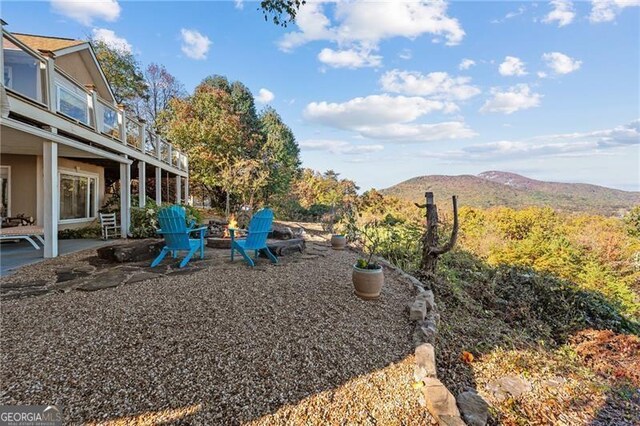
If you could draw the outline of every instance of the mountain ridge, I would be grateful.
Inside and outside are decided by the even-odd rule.
[[[432,191],[440,203],[454,195],[458,195],[460,205],[485,208],[499,206],[509,207],[518,209],[531,206],[542,207],[549,207],[562,211],[575,211],[613,215],[621,215],[636,205],[640,205],[640,192],[626,191],[590,184],[553,182],[538,180],[514,173],[491,170],[475,175],[436,175],[418,176],[381,190],[380,193],[412,201],[422,201],[426,191]]]

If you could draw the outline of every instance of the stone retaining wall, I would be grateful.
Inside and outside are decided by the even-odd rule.
[[[477,393],[470,391],[462,392],[456,400],[454,396],[437,377],[435,350],[437,331],[440,319],[432,290],[426,288],[422,282],[384,259],[378,259],[379,263],[397,272],[404,279],[414,287],[417,293],[414,302],[408,307],[410,320],[415,321],[415,329],[413,335],[413,342],[415,346],[414,388],[421,390],[420,403],[426,407],[435,420],[441,425],[458,426],[456,425],[484,426],[488,419],[488,405]]]

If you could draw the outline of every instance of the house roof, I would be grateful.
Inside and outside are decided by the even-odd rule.
[[[43,52],[53,52],[87,43],[86,41],[56,37],[49,37],[36,35],[16,33],[12,33],[13,36],[31,48]]]

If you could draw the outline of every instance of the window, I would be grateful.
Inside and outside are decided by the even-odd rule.
[[[96,217],[97,194],[97,176],[79,173],[64,172],[60,174],[60,221],[76,221],[89,220]]]
[[[10,201],[11,193],[11,166],[0,166],[0,217],[11,217],[11,199]]]
[[[88,117],[88,103],[85,93],[77,93],[66,87],[57,84],[57,110],[62,113],[85,124],[89,124]]]

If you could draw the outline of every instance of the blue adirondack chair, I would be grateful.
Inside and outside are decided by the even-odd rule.
[[[247,236],[243,239],[235,239],[235,233],[236,229],[229,229],[232,242],[231,253],[231,259],[233,262],[235,250],[239,252],[247,263],[251,266],[255,266],[254,260],[246,253],[253,250],[257,260],[260,250],[263,250],[273,263],[278,263],[276,256],[268,249],[266,242],[268,234],[271,230],[274,215],[270,209],[261,209],[251,218]]]
[[[179,267],[182,268],[187,264],[195,253],[200,249],[200,258],[204,258],[204,236],[206,227],[194,228],[195,220],[187,228],[186,219],[186,214],[184,208],[175,205],[160,209],[158,213],[158,221],[160,228],[157,233],[164,236],[166,246],[152,263],[151,267],[157,266],[170,251],[175,259],[179,251],[187,251],[188,253],[184,259],[180,262]],[[199,232],[199,239],[194,239],[190,238],[190,234]]]

